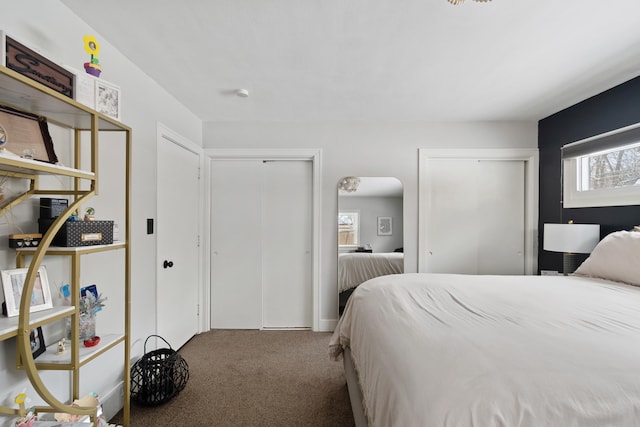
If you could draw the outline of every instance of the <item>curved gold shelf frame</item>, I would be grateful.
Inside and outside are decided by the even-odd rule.
[[[57,412],[70,413],[82,416],[86,415],[90,416],[95,424],[97,408],[84,408],[71,406],[62,402],[52,394],[41,379],[32,354],[30,344],[30,301],[38,269],[54,237],[64,223],[79,206],[95,195],[95,191],[91,190],[79,196],[53,223],[42,239],[29,265],[21,298],[17,338],[17,350],[25,372],[36,392]],[[74,320],[72,331],[72,340],[78,342],[78,328]],[[71,317],[77,320],[78,312],[77,306]],[[38,408],[42,412],[51,410],[49,408]]]

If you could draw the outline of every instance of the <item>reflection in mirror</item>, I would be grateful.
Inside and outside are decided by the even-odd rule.
[[[404,273],[403,240],[403,185],[396,177],[350,177],[342,178],[338,184],[338,289],[340,297],[339,308],[340,315],[348,298],[358,285],[371,278],[383,275]]]

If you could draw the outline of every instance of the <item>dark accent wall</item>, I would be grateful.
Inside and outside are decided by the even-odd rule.
[[[543,251],[543,223],[564,223],[572,220],[577,223],[601,223],[601,237],[619,229],[629,229],[634,225],[640,225],[640,205],[590,208],[572,208],[566,209],[562,208],[561,191],[562,180],[561,173],[561,156],[560,149],[563,145],[596,135],[640,122],[640,76],[561,111],[541,120],[538,126],[538,140],[540,164],[539,191],[539,253],[538,262],[540,270],[562,270],[562,254]]]

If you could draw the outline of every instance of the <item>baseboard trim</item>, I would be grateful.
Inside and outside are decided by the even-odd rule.
[[[338,319],[320,319],[318,331],[321,332],[333,332],[335,329],[337,325],[338,321]]]
[[[99,398],[100,403],[102,406],[103,413],[106,420],[112,419],[124,406],[124,382],[122,381],[115,386],[110,390]]]

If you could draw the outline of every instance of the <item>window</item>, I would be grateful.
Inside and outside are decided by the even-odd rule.
[[[640,128],[637,124],[623,129],[564,146],[562,150],[563,164],[564,198],[564,208],[579,207],[629,205],[640,204]]]
[[[340,212],[338,215],[338,226],[339,246],[359,246],[359,212]]]

